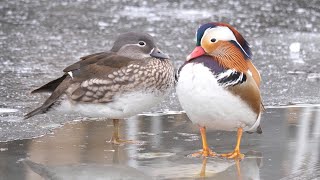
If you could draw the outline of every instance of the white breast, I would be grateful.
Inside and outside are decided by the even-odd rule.
[[[240,127],[244,128],[244,130],[248,130],[253,126],[257,119],[257,116],[246,103],[237,96],[234,95],[219,85],[215,77],[208,68],[201,64],[197,64],[189,63],[183,67],[183,68],[180,72],[179,78],[176,90],[181,106],[186,112],[188,116],[193,123],[205,126],[210,129],[233,131]]]
[[[111,118],[118,119],[128,118],[134,115],[147,111],[161,101],[165,97],[166,93],[157,94],[149,92],[148,93],[144,92],[133,92],[131,93],[123,94],[119,96],[115,96],[113,101],[109,103],[94,104],[92,103],[81,103],[75,104],[67,100],[63,101],[60,106],[55,109],[63,112],[75,112],[80,113],[86,116],[93,117]]]

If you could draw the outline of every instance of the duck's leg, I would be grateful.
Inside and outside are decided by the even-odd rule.
[[[200,156],[207,157],[209,156],[212,157],[216,156],[216,153],[215,153],[208,147],[206,135],[206,127],[200,127],[200,131],[202,140],[202,144],[203,148],[202,151],[196,152],[191,155],[191,156],[196,157]]]
[[[220,156],[228,158],[238,159],[242,159],[244,158],[244,154],[241,154],[240,149],[241,139],[243,131],[243,129],[242,128],[238,128],[237,135],[237,141],[236,146],[233,152],[224,154],[220,154]]]
[[[121,144],[130,143],[136,143],[135,141],[131,140],[124,140],[120,139],[119,134],[119,119],[113,119],[113,135],[110,141],[111,143],[119,145]]]

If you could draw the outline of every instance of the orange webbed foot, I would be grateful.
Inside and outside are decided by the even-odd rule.
[[[244,158],[244,154],[240,153],[240,150],[234,150],[234,151],[230,153],[221,154],[218,156],[230,159],[242,159]]]
[[[237,143],[235,148],[233,152],[224,154],[220,154],[221,157],[223,157],[231,159],[242,159],[244,158],[244,154],[241,154],[240,149],[241,138],[242,136],[243,130],[242,128],[238,128],[237,137]]]

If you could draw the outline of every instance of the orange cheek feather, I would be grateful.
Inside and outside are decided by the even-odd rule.
[[[212,43],[208,41],[203,41],[202,44],[205,51],[214,57],[218,61],[221,66],[227,69],[234,69],[240,72],[246,72],[248,69],[247,61],[244,56],[242,52],[230,42],[220,42]]]
[[[206,39],[202,41],[202,46],[205,51],[206,52],[210,54],[210,53],[215,51],[219,46],[220,44],[221,46],[221,42],[211,43],[209,39],[208,41],[207,38]]]

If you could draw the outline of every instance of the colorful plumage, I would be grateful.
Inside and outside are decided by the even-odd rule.
[[[208,146],[206,139],[206,128],[217,130],[238,131],[238,137],[236,146],[234,152],[220,156],[231,158],[242,158],[243,156],[240,152],[240,142],[243,131],[261,133],[260,122],[260,117],[263,107],[259,88],[261,79],[258,71],[252,63],[251,58],[252,55],[248,43],[239,32],[229,24],[221,23],[208,23],[199,27],[196,36],[197,38],[196,47],[191,54],[187,57],[187,61],[180,67],[178,76],[177,93],[181,105],[192,122],[199,125],[201,133],[203,146],[203,150],[193,155],[214,156],[216,155]]]

